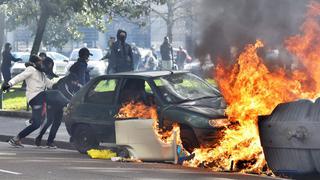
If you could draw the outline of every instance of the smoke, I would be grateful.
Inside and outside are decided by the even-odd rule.
[[[268,47],[279,48],[282,44],[283,40],[292,35],[297,33],[302,22],[309,0],[299,0],[295,1],[289,0],[202,0],[198,15],[200,19],[198,27],[202,27],[200,42],[196,48],[195,55],[200,58],[210,54],[213,59],[219,56],[225,59],[232,59],[231,57],[230,48],[233,46],[237,48],[239,53],[245,45],[249,43],[253,43],[256,39],[261,39]]]

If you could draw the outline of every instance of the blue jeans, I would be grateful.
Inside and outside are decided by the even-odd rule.
[[[43,105],[45,98],[45,93],[43,92],[41,92],[29,102],[30,107],[31,105],[32,111],[32,116],[30,121],[33,123],[21,131],[18,135],[18,138],[21,139],[27,136],[34,131],[39,128],[44,119],[45,116],[42,115]]]

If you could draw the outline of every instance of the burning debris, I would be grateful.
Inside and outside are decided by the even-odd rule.
[[[318,21],[320,13],[320,4],[316,2],[310,2],[308,14],[307,12],[306,20],[301,29],[303,33],[289,38],[285,41],[285,47],[296,58],[299,65],[295,68],[289,69],[279,66],[271,70],[266,64],[265,59],[259,55],[258,51],[264,47],[264,43],[258,39],[255,44],[250,44],[246,46],[243,52],[239,54],[236,63],[232,66],[226,66],[222,63],[226,59],[220,59],[215,71],[215,78],[228,105],[226,113],[233,125],[228,127],[224,130],[223,135],[218,144],[212,147],[204,147],[196,148],[193,152],[194,158],[189,161],[185,161],[183,165],[194,167],[205,167],[210,168],[215,171],[235,171],[248,173],[267,174],[271,173],[267,166],[265,158],[260,142],[258,127],[258,116],[270,114],[277,105],[284,102],[289,102],[297,99],[304,98],[313,99],[317,97],[320,90],[320,30],[320,26]],[[127,103],[119,110],[118,118],[134,118],[138,117],[154,120],[154,129],[160,139],[166,142],[172,141],[172,131],[165,131],[159,130],[157,112],[155,106],[147,106],[142,103]],[[180,128],[177,124],[173,128]]]
[[[254,45],[248,45],[245,49],[239,56],[235,65],[230,68],[222,66],[222,63],[218,64],[215,74],[216,79],[223,95],[229,105],[226,112],[230,120],[238,122],[239,126],[233,127],[224,131],[225,135],[221,140],[216,148],[202,148],[194,150],[195,157],[192,161],[186,162],[185,165],[197,167],[201,164],[216,171],[223,171],[231,169],[242,172],[261,173],[266,170],[266,161],[261,147],[257,125],[258,117],[260,115],[270,114],[275,107],[280,103],[292,101],[301,98],[316,98],[319,91],[320,65],[319,60],[320,27],[317,19],[320,14],[320,4],[313,1],[310,5],[306,20],[302,27],[303,34],[289,38],[286,42],[287,49],[295,55],[300,63],[299,68],[289,71],[280,67],[273,71],[269,70],[262,58],[258,56],[258,50],[264,46],[262,42],[258,40]]]

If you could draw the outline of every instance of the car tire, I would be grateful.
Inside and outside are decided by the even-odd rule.
[[[194,132],[190,127],[184,125],[180,125],[180,135],[183,147],[189,152],[191,153],[196,148],[200,147],[198,141]]]
[[[73,142],[75,147],[80,153],[84,154],[88,153],[86,152],[91,149],[98,148],[99,144],[99,143],[95,136],[92,132],[93,132],[89,126],[85,125],[77,125],[74,130],[73,137]]]

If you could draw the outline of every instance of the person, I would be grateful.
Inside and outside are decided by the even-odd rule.
[[[145,64],[144,62],[145,66],[145,70],[148,71],[156,70],[157,66],[156,60],[151,51],[145,56]]]
[[[173,64],[173,50],[172,46],[169,41],[169,37],[165,37],[164,40],[163,44],[160,47],[160,51],[162,59],[161,63],[162,65],[162,69],[167,70],[172,70]]]
[[[47,141],[47,147],[50,148],[56,148],[58,147],[54,144],[54,140],[56,136],[56,134],[61,124],[63,116],[63,108],[66,106],[55,104],[49,104],[47,107],[48,111],[47,112],[47,120],[36,139],[35,140],[35,145],[39,147],[41,144],[42,138],[43,136],[46,132],[50,125],[52,125],[49,134]],[[61,92],[64,98],[65,97],[69,101],[71,100],[72,96],[76,93],[76,89],[72,88],[75,86],[81,86],[79,83],[77,75],[73,73],[71,73],[66,76],[60,79],[57,83],[53,85],[53,89]]]
[[[186,60],[188,55],[187,54],[187,53],[183,48],[181,45],[179,48],[179,52],[178,50],[177,53],[176,62],[179,70],[183,70],[184,68],[184,64]]]
[[[4,47],[4,51],[2,53],[3,60],[1,65],[1,69],[2,75],[4,79],[4,82],[8,82],[11,78],[11,71],[10,73],[11,63],[12,61],[17,62],[23,60],[20,58],[15,58],[11,53],[11,51],[12,47],[10,43],[6,43]]]
[[[110,68],[109,69],[108,74],[113,73],[124,72],[133,71],[134,67],[133,66],[133,58],[131,46],[125,42],[127,37],[127,32],[123,30],[119,29],[117,33],[117,40],[114,44],[111,51],[111,55],[109,63]]]
[[[88,71],[88,66],[87,62],[89,61],[89,56],[93,56],[92,55],[89,50],[89,49],[84,47],[79,50],[79,57],[76,63],[75,63],[69,68],[70,73],[74,73],[78,78],[79,83],[83,86],[84,85],[90,80],[89,69]]]
[[[134,70],[138,70],[138,66],[141,60],[141,54],[135,43],[132,43],[132,55],[134,67]]]
[[[43,121],[45,114],[45,89],[53,87],[53,82],[46,77],[44,73],[43,62],[39,56],[35,55],[31,55],[29,60],[26,64],[26,68],[24,71],[13,78],[8,82],[4,82],[1,87],[2,91],[6,91],[14,85],[24,80],[26,81],[26,94],[27,100],[32,109],[32,124],[25,128],[17,135],[9,140],[9,144],[16,147],[23,147],[21,140],[40,127],[42,121]]]
[[[44,67],[44,72],[49,79],[51,79],[59,77],[59,76],[54,73],[53,70],[54,63],[53,59],[52,59],[49,57],[47,57],[46,53],[42,52],[40,53],[39,54],[40,58],[42,58]]]

